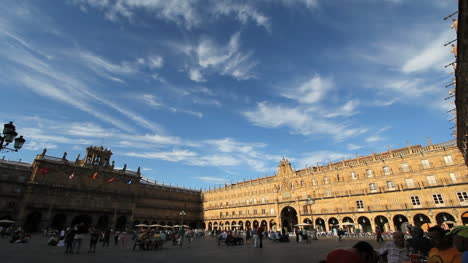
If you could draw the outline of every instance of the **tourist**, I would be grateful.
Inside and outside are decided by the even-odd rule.
[[[253,243],[255,249],[258,245],[258,230],[257,228],[253,228],[252,234],[253,238]]]
[[[115,247],[118,247],[120,235],[120,232],[119,231],[115,231],[114,234],[114,243]]]
[[[96,247],[100,234],[101,233],[97,230],[93,228],[91,228],[90,233],[90,242],[89,249],[88,253],[95,253],[96,251]]]
[[[417,226],[413,226],[415,227],[410,228],[410,233],[412,238],[407,239],[405,247],[406,246],[409,254],[418,254],[422,256],[427,257],[429,251],[433,246],[430,240],[430,239],[427,238],[423,236],[424,232],[423,229]]]
[[[377,242],[382,241],[380,242],[384,242],[382,235],[382,232],[379,226],[376,226],[375,228],[375,232],[377,240]]]
[[[79,226],[75,226],[74,230],[76,231],[73,242],[73,249],[74,253],[79,254],[81,246],[82,240],[86,231],[86,225],[85,227],[84,223],[80,223],[80,225]]]
[[[259,248],[263,248],[263,234],[264,230],[262,226],[260,226],[257,231],[259,242]]]
[[[183,245],[185,234],[185,229],[184,227],[180,227],[178,232],[179,238],[179,246],[182,247]]]
[[[462,253],[462,263],[468,263],[468,226],[457,226],[453,228],[452,229],[449,233],[453,238],[453,246],[458,249],[458,251]]]
[[[104,232],[103,237],[103,247],[107,246],[108,247],[109,247],[110,239],[111,231],[110,229],[106,229]]]
[[[127,233],[126,229],[120,233],[121,248],[126,248],[126,245]]]
[[[439,226],[435,226],[428,229],[429,237],[434,246],[429,252],[428,259],[428,263],[437,263],[441,262],[446,263],[460,263],[462,259],[462,254],[456,248],[452,247],[452,239],[451,235],[446,235],[447,231],[446,231]]]
[[[74,239],[74,237],[76,233],[77,232],[73,229],[68,228],[66,231],[65,236],[65,242],[66,248],[65,253],[73,253],[73,249],[72,247]]]
[[[400,262],[409,260],[406,249],[405,248],[405,243],[404,234],[399,231],[392,233],[393,241],[387,242],[379,251],[379,255],[387,258],[387,262],[390,263],[400,263]]]

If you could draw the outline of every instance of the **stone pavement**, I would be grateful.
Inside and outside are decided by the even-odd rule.
[[[178,263],[183,262],[212,262],[229,263],[234,262],[238,263],[245,262],[290,262],[299,263],[303,262],[312,263],[325,258],[328,252],[336,248],[342,248],[351,247],[358,240],[350,240],[338,241],[334,239],[313,240],[309,243],[299,244],[293,239],[288,243],[281,243],[265,240],[263,249],[253,247],[252,243],[241,246],[218,246],[215,240],[211,238],[195,239],[190,246],[185,244],[183,248],[176,247],[169,243],[165,244],[163,249],[152,251],[133,251],[129,248],[114,248],[111,241],[111,247],[103,249],[99,242],[96,253],[87,253],[89,243],[87,239],[83,242],[80,254],[64,254],[65,248],[47,246],[47,239],[39,236],[34,236],[29,244],[10,244],[7,239],[0,239],[0,258],[2,263],[44,262],[49,263],[58,262],[65,263],[84,262],[88,263],[99,262],[120,263],[137,262],[135,263],[158,262]],[[374,240],[368,241],[376,248],[380,248],[382,244],[377,244]]]

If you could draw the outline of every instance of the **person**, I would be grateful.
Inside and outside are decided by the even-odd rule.
[[[264,230],[262,226],[260,226],[257,231],[259,242],[259,248],[263,248],[263,234]]]
[[[339,229],[337,232],[338,236],[338,240],[341,241],[342,241],[344,234],[344,230],[343,229]]]
[[[85,227],[84,223],[81,223],[77,226],[75,226],[75,234],[73,242],[73,247],[74,253],[79,254],[81,246],[82,239],[84,238],[84,235],[86,231],[86,225]]]
[[[73,250],[72,245],[73,245],[74,237],[76,233],[77,232],[73,229],[68,228],[66,231],[65,236],[65,240],[66,248],[65,253],[69,253],[73,254]]]
[[[120,232],[119,231],[115,231],[114,234],[114,243],[115,247],[118,247],[120,235]]]
[[[452,239],[450,235],[446,235],[446,231],[439,226],[435,226],[428,229],[428,234],[430,239],[434,246],[429,252],[428,257],[428,263],[457,263],[462,262],[462,254],[456,248],[452,247]]]
[[[453,246],[458,249],[458,251],[462,253],[462,263],[468,263],[468,226],[457,226],[452,228],[450,232],[448,234],[452,236],[453,238]]]
[[[321,261],[319,262],[334,263],[362,263],[361,258],[357,251],[353,249],[343,249],[339,248],[341,249],[336,249],[331,252],[327,255],[326,261]]]
[[[93,228],[90,231],[90,242],[89,249],[88,253],[95,253],[96,251],[96,247],[100,234],[100,232]]]
[[[254,247],[255,249],[258,245],[258,228],[254,228],[252,232],[253,240]]]
[[[405,243],[404,234],[399,231],[392,233],[393,241],[387,242],[379,251],[379,255],[387,258],[387,262],[390,263],[400,263],[403,261],[408,261],[409,259],[407,252],[405,248]]]
[[[378,256],[373,247],[368,242],[362,241],[358,241],[352,248],[360,255],[361,261],[361,262],[366,263],[377,263],[379,260]]]
[[[379,226],[376,226],[375,229],[376,236],[377,240],[377,242],[382,241],[380,242],[384,242],[382,235],[382,234],[381,230]]]
[[[51,236],[48,240],[48,245],[51,246],[57,246],[58,242],[57,238],[55,236]]]
[[[108,247],[109,247],[110,239],[111,231],[110,229],[106,229],[104,233],[103,240],[103,247],[107,246]]]
[[[179,238],[179,246],[182,247],[183,245],[185,234],[185,229],[184,227],[180,227],[178,232]]]
[[[423,236],[424,232],[422,228],[417,226],[415,226],[410,229],[411,238],[407,239],[405,245],[407,249],[409,254],[419,254],[425,257],[427,257],[429,251],[433,246],[430,240],[427,238]]]
[[[126,247],[127,231],[125,230],[121,232],[120,235],[121,246],[122,248],[126,248]]]

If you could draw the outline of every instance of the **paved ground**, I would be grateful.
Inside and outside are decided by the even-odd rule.
[[[87,254],[88,240],[84,241],[80,254],[64,254],[65,248],[47,246],[47,239],[37,236],[32,238],[31,242],[26,244],[11,244],[5,239],[0,239],[0,258],[2,263],[44,262],[48,263],[59,262],[64,263],[84,262],[88,263],[99,262],[122,263],[134,262],[138,263],[151,262],[166,262],[170,263],[187,262],[212,262],[229,263],[234,262],[238,263],[245,262],[290,262],[299,263],[303,262],[312,263],[324,259],[329,251],[341,247],[351,247],[358,240],[350,240],[338,241],[334,239],[313,240],[306,244],[299,244],[294,241],[287,243],[279,243],[266,240],[263,248],[253,248],[252,243],[241,246],[217,246],[216,241],[208,237],[194,240],[191,245],[181,248],[175,247],[170,244],[165,244],[164,248],[156,251],[134,251],[122,248],[103,248],[99,245],[96,254]],[[381,245],[372,240],[368,242],[378,249]]]

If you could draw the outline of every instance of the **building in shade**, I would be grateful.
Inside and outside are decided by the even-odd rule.
[[[7,219],[14,220],[28,231],[37,231],[45,227],[60,228],[70,225],[84,223],[89,226],[104,228],[124,229],[140,223],[151,224],[173,225],[182,223],[201,228],[201,206],[200,191],[162,185],[148,182],[142,179],[139,168],[137,172],[127,170],[125,164],[122,170],[115,169],[114,164],[111,160],[112,152],[102,147],[88,147],[86,155],[82,160],[79,155],[74,161],[68,160],[65,152],[62,158],[46,155],[46,150],[37,156],[32,164],[7,161],[0,161],[0,219]],[[183,219],[180,215],[181,210],[186,213]]]
[[[295,171],[287,159],[280,160],[277,175],[242,182],[203,192],[203,221],[208,229],[243,229],[262,226],[268,230],[291,232],[297,223],[308,223],[320,231],[333,231],[339,228],[345,228],[351,231],[373,232],[377,225],[384,231],[404,230],[408,224],[421,226],[426,229],[429,225],[439,224],[445,227],[461,224],[468,224],[468,170],[463,158],[454,141],[432,145],[429,140],[429,146],[417,145],[342,161],[323,165],[319,165]]]
[[[457,51],[455,76],[456,76],[455,100],[456,112],[456,128],[457,144],[465,159],[466,164],[468,165],[468,62],[468,0],[460,0],[459,3],[458,23],[457,32]]]

